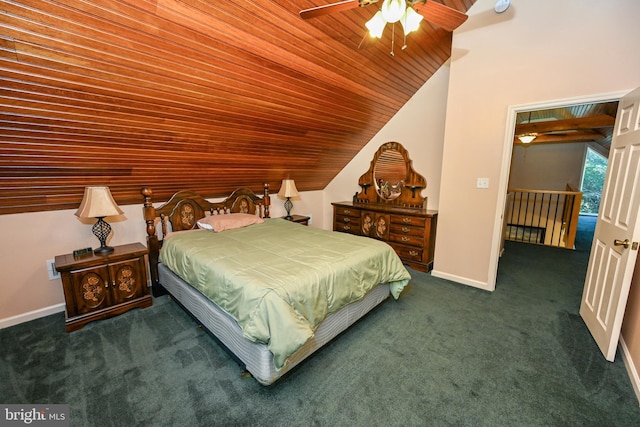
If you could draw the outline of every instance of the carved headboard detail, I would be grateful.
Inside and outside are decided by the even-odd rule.
[[[178,231],[191,230],[197,227],[197,221],[207,215],[221,215],[233,213],[242,213],[253,214],[265,218],[269,218],[269,208],[270,204],[269,185],[265,183],[262,197],[256,195],[249,188],[240,188],[234,191],[231,195],[221,202],[210,202],[200,195],[192,191],[186,190],[175,193],[168,201],[157,208],[153,207],[152,198],[153,193],[150,187],[142,187],[141,192],[144,199],[143,208],[143,214],[146,224],[148,255],[154,297],[165,293],[158,280],[158,267],[159,255],[163,242],[164,237],[171,231]],[[161,226],[161,234],[159,237],[156,226],[159,222]]]

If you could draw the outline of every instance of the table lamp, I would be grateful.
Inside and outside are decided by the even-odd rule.
[[[293,218],[290,213],[293,205],[290,199],[293,197],[298,197],[299,195],[293,179],[283,179],[281,187],[278,193],[278,198],[286,198],[284,206],[288,214],[285,217],[286,220],[292,220]]]
[[[104,255],[113,252],[113,247],[106,246],[106,240],[111,232],[111,227],[108,223],[104,221],[105,217],[123,214],[123,212],[117,205],[112,196],[108,187],[86,187],[83,199],[78,209],[74,214],[80,218],[98,218],[97,222],[93,225],[92,230],[94,234],[100,242],[100,247],[93,250],[96,255]]]

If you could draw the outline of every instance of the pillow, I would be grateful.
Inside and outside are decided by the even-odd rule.
[[[189,230],[173,231],[169,232],[164,236],[164,240],[168,240],[171,237],[178,234],[189,233],[189,232],[198,231],[198,229],[191,229],[193,230]]]
[[[197,226],[202,229],[210,230],[216,232],[220,232],[226,230],[248,226],[249,225],[262,223],[265,221],[258,216],[244,213],[231,213],[233,214],[213,215],[208,216],[197,221]]]

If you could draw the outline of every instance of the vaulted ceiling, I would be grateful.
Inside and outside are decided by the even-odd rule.
[[[398,28],[393,49],[389,24],[380,40],[370,41],[363,25],[379,9],[377,4],[304,20],[299,17],[300,10],[333,2],[329,0],[14,0],[0,0],[0,214],[78,207],[85,185],[109,185],[118,204],[141,203],[140,186],[151,185],[157,200],[167,199],[176,190],[191,189],[209,197],[223,197],[241,185],[259,191],[264,181],[276,192],[283,177],[293,177],[299,190],[322,190],[331,180],[451,55],[451,32],[424,20],[418,31],[407,36],[406,49]],[[465,13],[476,0],[439,0],[442,4]]]

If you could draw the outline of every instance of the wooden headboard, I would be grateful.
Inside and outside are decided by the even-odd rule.
[[[207,215],[222,215],[232,213],[244,213],[253,214],[263,218],[269,218],[269,208],[270,204],[269,185],[265,183],[262,196],[258,196],[251,190],[247,188],[239,188],[221,202],[211,202],[195,192],[187,190],[177,192],[167,202],[156,208],[152,204],[152,197],[153,193],[150,187],[142,187],[141,192],[144,199],[143,214],[146,226],[148,254],[153,295],[157,296],[167,293],[159,282],[158,271],[159,254],[165,236],[171,231],[181,231],[195,229],[197,221]],[[159,222],[161,226],[161,235],[159,236],[156,227]]]

